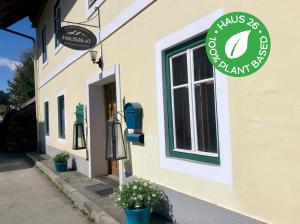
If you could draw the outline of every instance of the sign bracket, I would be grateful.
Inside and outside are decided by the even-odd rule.
[[[100,25],[100,16],[99,7],[97,7],[96,6],[95,11],[97,11],[97,15],[93,17],[93,18],[87,20],[82,22],[78,22],[68,21],[66,20],[60,22],[65,23],[66,23],[78,25],[90,27],[99,28],[99,29],[101,28]],[[94,25],[86,24],[85,23],[89,22],[95,18],[96,18],[96,16],[98,17],[98,25]],[[55,18],[55,20],[60,20],[57,18]]]
[[[100,27],[95,25],[83,24],[81,21],[80,23],[68,21],[61,21],[65,23],[80,25],[85,26],[91,27],[98,28]]]

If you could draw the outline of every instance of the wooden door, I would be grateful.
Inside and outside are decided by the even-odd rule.
[[[116,95],[116,91],[115,82],[114,82],[104,86],[105,104],[106,120],[107,120],[117,113]],[[109,174],[112,174],[116,176],[120,176],[119,175],[118,161],[108,161],[108,166]]]

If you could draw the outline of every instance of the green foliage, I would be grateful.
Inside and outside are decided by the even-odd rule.
[[[55,163],[66,163],[70,157],[70,154],[66,152],[61,152],[57,153],[53,159]]]
[[[9,95],[9,94],[4,92],[4,91],[1,90],[0,93],[0,105],[8,105]]]
[[[9,111],[9,107],[7,105],[1,104],[0,107],[0,116],[4,117],[7,113]]]
[[[33,55],[32,51],[24,51],[21,55],[20,62],[21,60],[21,64],[17,66],[14,76],[14,77],[12,81],[8,81],[10,96],[9,100],[13,106],[18,107],[23,103],[35,96],[34,75],[34,68]]]
[[[129,182],[123,185],[119,191],[114,194],[114,199],[117,205],[122,208],[133,209],[153,208],[161,199],[162,198],[162,194],[158,187],[148,181],[140,179],[138,179]]]
[[[9,94],[4,92],[5,91],[0,91],[0,116],[3,117],[8,113],[10,108],[9,109],[9,104],[8,100],[9,98]]]

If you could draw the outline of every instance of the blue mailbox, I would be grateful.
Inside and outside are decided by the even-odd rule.
[[[142,108],[140,104],[136,103],[128,103],[124,106],[125,118],[126,124],[128,129],[141,129],[142,127]]]

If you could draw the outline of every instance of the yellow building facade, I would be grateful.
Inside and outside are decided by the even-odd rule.
[[[158,184],[166,191],[173,206],[173,219],[180,223],[269,223],[296,224],[300,223],[300,216],[298,211],[300,207],[300,177],[296,172],[300,169],[299,156],[300,141],[298,137],[300,103],[297,99],[300,94],[297,60],[299,45],[299,34],[296,27],[300,13],[299,3],[293,0],[281,1],[244,1],[150,0],[100,0],[92,1],[82,0],[74,1],[52,1],[47,2],[36,25],[38,53],[37,64],[37,112],[39,127],[39,149],[52,156],[62,150],[69,152],[73,157],[78,171],[90,177],[94,177],[116,173],[121,183],[132,175],[148,179]],[[179,150],[174,155],[169,153],[170,131],[168,102],[169,96],[166,85],[166,62],[177,58],[176,47],[182,46],[188,58],[197,53],[201,54],[201,44],[197,45],[197,38],[201,39],[215,20],[227,12],[242,11],[252,13],[263,21],[269,31],[272,43],[270,56],[264,67],[253,75],[242,78],[230,78],[215,70],[208,84],[213,83],[214,101],[216,130],[217,152],[193,153],[186,156]],[[113,91],[115,100],[112,104],[115,111],[123,111],[124,102],[138,103],[143,107],[142,132],[144,136],[144,145],[126,142],[127,159],[113,164],[105,160],[105,123],[108,117],[107,99],[109,91]],[[61,26],[71,25],[63,21],[80,22],[89,20],[86,24],[98,26],[97,6],[99,7],[101,29],[88,27],[97,37],[98,44],[93,49],[101,57],[101,46],[104,65],[102,72],[91,60],[89,51],[76,51],[55,42],[55,23],[54,14],[61,17]],[[75,120],[75,107],[80,103],[84,105],[87,149],[73,150],[73,127]],[[189,47],[187,42],[195,40],[196,47]],[[186,139],[179,139],[176,143],[186,145]],[[180,94],[182,106],[186,106],[184,96]],[[126,126],[124,119],[120,116],[124,130]],[[175,136],[188,133],[175,131]],[[183,124],[181,119],[177,125]],[[213,141],[211,136],[207,141]]]

